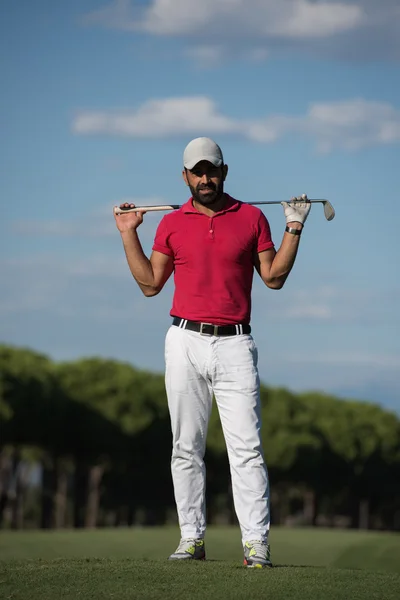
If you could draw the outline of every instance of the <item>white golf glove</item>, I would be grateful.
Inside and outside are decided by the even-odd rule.
[[[286,223],[294,222],[298,222],[304,225],[311,209],[311,204],[308,199],[306,193],[301,196],[297,197],[292,197],[290,202],[283,202],[281,203],[284,209],[284,214],[286,219]]]

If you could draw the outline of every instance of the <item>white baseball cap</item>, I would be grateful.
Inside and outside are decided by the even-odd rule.
[[[217,167],[222,165],[224,160],[221,148],[211,139],[206,137],[200,137],[189,142],[184,151],[183,160],[184,167],[190,170],[198,163],[203,160],[211,162],[213,165]]]

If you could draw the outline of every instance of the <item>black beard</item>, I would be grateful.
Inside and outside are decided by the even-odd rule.
[[[222,181],[217,188],[211,181],[208,185],[201,184],[195,188],[189,185],[193,200],[204,206],[212,206],[219,202],[222,197],[224,193],[224,185]],[[208,196],[201,195],[200,190],[203,189],[209,189],[214,192]]]

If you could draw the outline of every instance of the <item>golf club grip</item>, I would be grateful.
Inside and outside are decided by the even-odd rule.
[[[180,208],[180,205],[156,205],[152,206],[140,206],[133,208],[126,208],[114,207],[114,214],[120,214],[142,212],[161,211],[174,210]]]

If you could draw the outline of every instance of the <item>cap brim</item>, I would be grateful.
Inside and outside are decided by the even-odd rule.
[[[222,165],[222,159],[218,158],[214,156],[208,156],[204,155],[204,156],[197,157],[193,160],[184,162],[184,167],[190,170],[197,164],[202,161],[207,161],[214,165],[214,166],[218,167]]]

